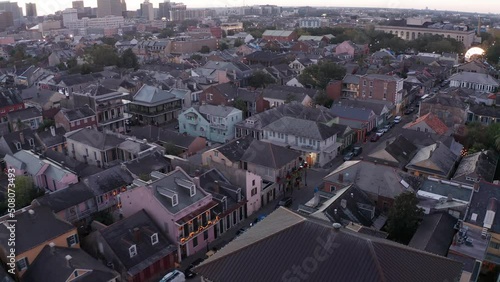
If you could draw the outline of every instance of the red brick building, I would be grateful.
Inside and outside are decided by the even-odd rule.
[[[296,52],[313,53],[313,52],[317,47],[318,44],[314,43],[316,42],[306,41],[298,41],[297,43],[293,44],[291,48],[290,49],[291,51]]]
[[[25,108],[25,105],[22,98],[16,90],[6,89],[2,90],[0,90],[0,122],[7,122],[8,118],[7,116],[9,112],[20,110]]]
[[[329,98],[335,101],[339,101],[342,96],[342,81],[334,80],[333,80],[329,82],[326,88],[326,94],[328,97]]]
[[[383,101],[389,101],[395,104],[396,112],[397,114],[400,110],[403,100],[403,79],[396,76],[385,75],[375,74],[369,74],[361,77],[359,84],[359,96],[356,98],[363,99],[371,99]]]
[[[76,130],[81,128],[85,128],[89,127],[96,128],[97,126],[97,122],[96,115],[93,110],[88,107],[83,107],[71,110],[67,109],[61,109],[54,117],[56,127],[62,127],[68,132]]]
[[[266,30],[263,34],[262,39],[266,40],[271,41],[275,40],[281,42],[290,42],[295,41],[299,38],[298,37],[295,31],[277,30]]]

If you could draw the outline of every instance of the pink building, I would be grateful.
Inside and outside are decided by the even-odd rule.
[[[42,159],[37,155],[29,151],[21,150],[12,155],[7,154],[4,159],[6,163],[7,168],[15,169],[15,175],[28,175],[32,177],[36,187],[47,189],[53,192],[59,190],[66,188],[71,184],[78,183],[78,176],[74,173],[46,159]]]
[[[127,217],[143,209],[148,213],[167,236],[177,247],[179,261],[188,256],[207,249],[207,245],[216,238],[218,223],[220,219],[216,208],[219,203],[213,199],[211,195],[200,188],[198,178],[191,178],[185,171],[178,167],[168,174],[153,172],[151,175],[153,179],[152,183],[144,183],[138,187],[119,194],[119,198],[122,214]],[[135,183],[140,182],[136,179]]]

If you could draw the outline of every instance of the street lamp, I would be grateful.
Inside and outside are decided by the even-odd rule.
[[[301,171],[303,168],[304,170],[304,186],[307,187],[307,167],[308,165],[306,161],[303,161],[300,166]]]

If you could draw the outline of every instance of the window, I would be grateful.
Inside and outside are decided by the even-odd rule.
[[[76,269],[74,272],[74,276],[75,278],[78,277],[78,272]]]
[[[17,265],[18,271],[22,271],[27,269],[29,264],[28,263],[28,259],[25,257],[17,261]]]
[[[373,94],[373,93],[370,89],[369,96],[371,99]]]
[[[204,234],[204,240],[207,240],[208,238],[208,231],[204,231],[203,236]]]
[[[96,161],[97,159],[97,152],[94,152],[94,155]]]
[[[363,82],[363,86],[366,86],[367,85],[367,81],[365,79]]]
[[[194,237],[193,241],[193,245],[195,248],[198,244],[198,240],[197,237]]]
[[[91,121],[95,121],[95,116],[92,116],[91,119]]]
[[[86,123],[88,122],[88,119],[86,118],[84,118],[83,122]]]
[[[89,156],[88,148],[85,148],[86,154],[86,156]]]
[[[137,256],[137,252],[136,245],[131,245],[133,246],[129,247],[129,252],[130,258]]]
[[[256,179],[252,180],[252,186],[255,186],[255,180]]]
[[[220,152],[216,151],[214,153],[215,157],[218,157],[218,153]]]
[[[76,234],[75,234],[74,235],[67,237],[67,241],[68,247],[71,247],[79,243],[78,239],[78,235]]]
[[[72,122],[70,123],[71,127],[74,127],[76,125],[74,124],[76,123]]]
[[[373,81],[370,81],[370,87],[373,87]]]
[[[76,125],[80,125],[80,120],[78,120],[77,122],[76,120]]]
[[[158,233],[154,233],[151,237],[151,244],[153,245],[157,244],[159,240],[158,239]]]
[[[253,188],[251,191],[251,196],[253,196],[257,194],[257,188]]]
[[[387,93],[385,89],[383,98],[386,99],[387,99]]]
[[[233,224],[236,224],[237,222],[237,215],[236,211],[233,211],[232,215],[233,219]]]
[[[17,150],[21,150],[21,143],[19,142],[17,142],[15,143],[16,147]]]

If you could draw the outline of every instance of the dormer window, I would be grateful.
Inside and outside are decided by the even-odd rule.
[[[34,139],[33,138],[29,138],[29,145],[32,147],[36,146],[35,145]]]
[[[15,145],[17,150],[21,150],[22,149],[21,144],[20,142],[15,142]]]
[[[195,194],[196,196],[196,189],[195,185],[192,185],[190,188],[190,195],[192,198]]]
[[[137,251],[135,243],[134,245],[130,246],[129,249],[130,258],[137,256]]]
[[[172,206],[174,207],[178,205],[178,198],[176,194],[175,193],[172,197]]]
[[[155,233],[151,235],[151,244],[153,245],[157,244],[159,240],[158,239],[158,233]]]

